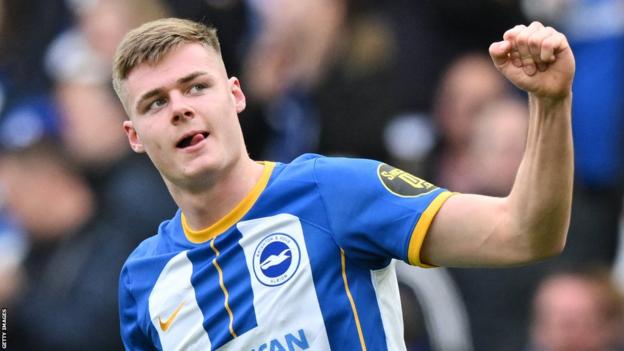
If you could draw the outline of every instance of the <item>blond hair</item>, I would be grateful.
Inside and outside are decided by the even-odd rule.
[[[114,57],[112,78],[115,91],[124,105],[124,93],[122,83],[134,68],[143,63],[156,64],[169,52],[182,44],[189,43],[199,43],[207,47],[213,48],[217,53],[221,53],[219,41],[216,33],[216,29],[194,21],[175,18],[163,18],[143,24],[127,33],[118,47]]]

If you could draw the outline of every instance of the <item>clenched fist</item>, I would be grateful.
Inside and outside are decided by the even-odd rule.
[[[571,95],[571,88],[575,70],[575,60],[567,40],[565,36],[551,27],[546,27],[538,22],[533,22],[528,26],[518,25],[504,33],[502,41],[491,44],[489,51],[496,67],[506,78],[519,88],[539,98],[548,98],[555,99],[564,98]]]

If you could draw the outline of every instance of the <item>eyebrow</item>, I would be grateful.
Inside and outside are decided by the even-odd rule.
[[[158,87],[147,92],[140,97],[135,105],[135,110],[139,111],[139,107],[143,102],[143,101],[147,100],[157,95],[159,95],[164,88],[162,87]],[[184,84],[189,82],[195,79],[200,76],[206,75],[208,73],[204,71],[196,71],[187,75],[176,80],[176,84]]]

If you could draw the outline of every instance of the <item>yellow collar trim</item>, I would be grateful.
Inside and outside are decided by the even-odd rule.
[[[265,166],[261,177],[251,190],[242,201],[237,204],[235,208],[219,220],[210,226],[200,230],[192,230],[189,225],[183,212],[181,216],[181,221],[184,233],[187,239],[191,242],[197,244],[203,243],[211,239],[224,232],[229,228],[236,223],[249,211],[256,201],[267,185],[273,170],[275,166],[275,162],[264,162]]]

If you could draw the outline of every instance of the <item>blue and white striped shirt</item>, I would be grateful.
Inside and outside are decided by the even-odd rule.
[[[120,281],[120,311],[122,337],[127,350],[242,350],[246,351],[303,350],[404,350],[402,319],[393,257],[420,266],[420,248],[433,218],[450,193],[396,168],[371,160],[335,158],[306,154],[288,164],[265,162],[265,171],[255,187],[233,211],[210,227],[200,231],[190,230],[181,211],[160,225],[158,234],[145,240],[129,257],[122,271]]]

